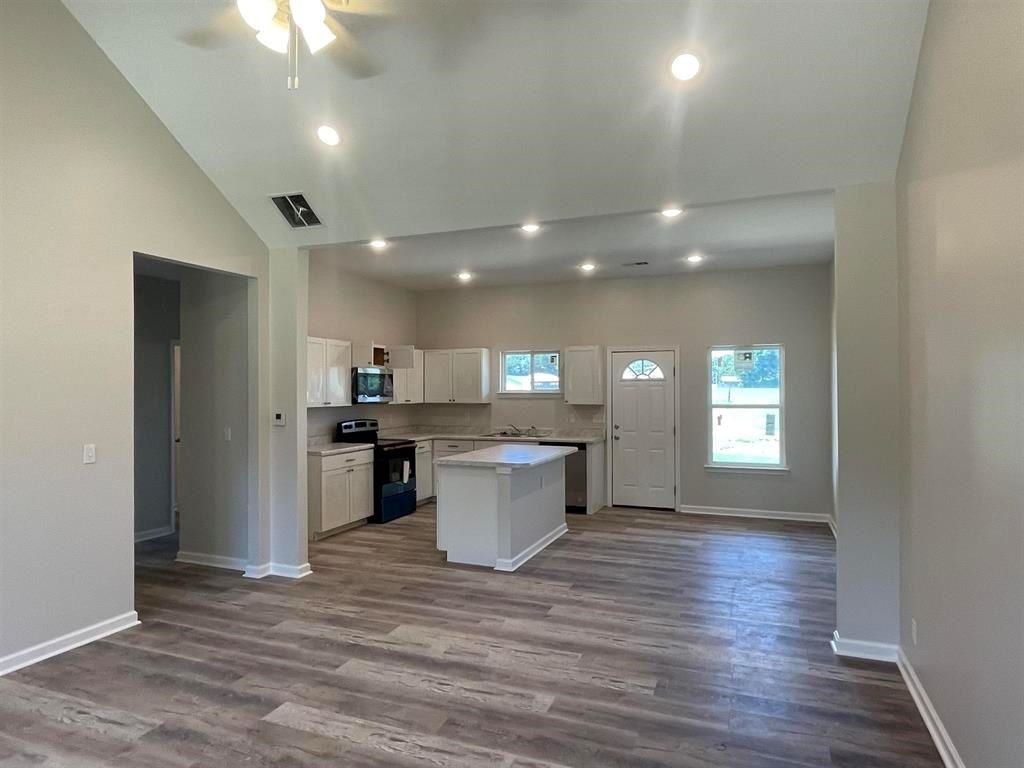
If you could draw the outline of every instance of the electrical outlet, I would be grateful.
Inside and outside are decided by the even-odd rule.
[[[82,460],[83,464],[96,464],[96,448],[95,444],[85,444],[83,447],[83,456]]]
[[[918,632],[916,619],[912,618],[911,621],[911,636],[912,643],[915,647],[918,642]]]
[[[276,426],[285,426],[287,423],[287,418],[285,413],[279,412],[275,412],[274,415],[273,424]]]

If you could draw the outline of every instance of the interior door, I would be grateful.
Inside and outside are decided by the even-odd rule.
[[[612,356],[612,505],[666,508],[675,508],[675,429],[676,413],[674,393],[675,355],[673,351],[614,352]]]

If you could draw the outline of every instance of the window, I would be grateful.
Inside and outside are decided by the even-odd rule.
[[[642,359],[638,359],[627,365],[622,374],[621,380],[664,380],[665,377],[663,372],[657,364],[650,360]]]
[[[556,351],[510,351],[501,353],[501,393],[561,393],[560,374],[560,353]]]
[[[709,466],[760,468],[785,468],[784,417],[784,356],[782,345],[759,345],[751,347],[714,347],[709,350]]]

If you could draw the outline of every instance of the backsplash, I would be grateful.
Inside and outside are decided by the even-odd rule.
[[[364,404],[356,406],[342,407],[312,408],[307,409],[307,447],[316,447],[333,442],[333,435],[337,422],[354,419],[369,418],[377,419],[382,430],[404,427],[419,423],[417,409],[421,406],[409,405],[392,406],[385,404]]]
[[[472,405],[464,404],[422,404],[393,406],[384,404],[368,404],[349,407],[307,409],[307,446],[315,447],[332,443],[335,425],[339,421],[363,418],[376,418],[384,431],[415,425],[419,426],[456,428],[459,433],[480,434],[512,424],[524,430],[532,426],[543,430],[564,431],[578,431],[604,430],[605,406],[572,406],[557,398],[497,398],[492,403]]]

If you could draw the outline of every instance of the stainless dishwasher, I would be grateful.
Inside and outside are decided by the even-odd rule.
[[[549,445],[576,447],[577,451],[567,456],[564,461],[565,473],[565,498],[566,512],[571,513],[587,514],[587,444],[572,442],[553,442],[545,441],[544,444]]]

